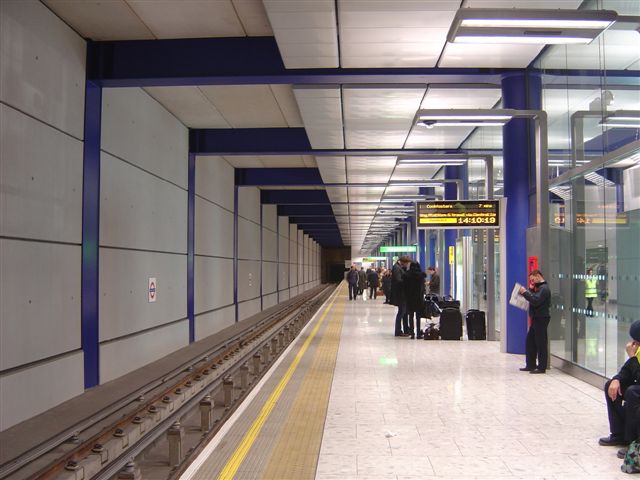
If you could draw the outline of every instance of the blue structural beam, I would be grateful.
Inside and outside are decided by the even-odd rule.
[[[332,218],[334,217],[333,211],[331,205],[319,205],[278,205],[277,210],[279,216],[328,216]]]
[[[286,69],[274,37],[233,37],[227,38],[140,40],[88,42],[87,78],[104,87],[184,86],[191,85],[293,84],[391,84],[478,83],[499,85],[502,73],[519,70],[492,68],[378,68]],[[584,78],[590,79],[592,83],[604,76],[605,72],[598,70],[553,70],[545,73],[563,77],[573,77],[578,81],[585,82]],[[607,78],[630,78],[629,71],[606,71]]]
[[[191,153],[201,154],[227,154],[241,151],[245,153],[255,153],[276,152],[283,153],[303,151],[310,151],[311,147],[305,128],[297,128],[244,128],[222,129],[190,129],[189,134],[189,148]]]
[[[196,163],[194,154],[189,154],[188,159],[188,188],[187,233],[187,314],[189,325],[189,343],[195,342],[195,279],[195,197],[196,175]]]
[[[337,225],[335,218],[332,216],[290,216],[290,222],[297,224],[324,224],[324,225],[328,224]]]
[[[261,204],[296,205],[309,205],[313,204],[324,205],[328,205],[331,203],[325,190],[261,190]]]
[[[316,168],[277,168],[273,169],[261,168],[239,168],[235,170],[235,185],[240,186],[319,186],[324,185],[318,169]]]

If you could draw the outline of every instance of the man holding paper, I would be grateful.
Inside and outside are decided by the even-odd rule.
[[[519,292],[529,303],[529,314],[532,319],[532,323],[528,331],[526,339],[526,367],[519,369],[522,371],[527,371],[532,374],[544,374],[548,363],[548,337],[547,330],[550,320],[550,311],[551,295],[549,287],[542,274],[539,270],[533,270],[529,276],[531,287],[530,291],[521,286]]]

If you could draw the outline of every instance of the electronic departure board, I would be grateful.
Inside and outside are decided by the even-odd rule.
[[[416,207],[417,211],[418,227],[435,228],[490,228],[499,227],[499,200],[453,200],[451,201],[439,201],[417,202]]]

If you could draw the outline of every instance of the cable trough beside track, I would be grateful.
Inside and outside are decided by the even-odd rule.
[[[189,461],[219,429],[272,363],[293,340],[333,291],[336,286],[323,286],[310,290],[281,306],[269,310],[254,321],[244,321],[248,325],[189,360],[175,366],[173,370],[149,381],[81,421],[60,429],[56,434],[0,465],[0,479],[19,479],[36,478],[65,480],[108,479],[174,478],[188,466]]]

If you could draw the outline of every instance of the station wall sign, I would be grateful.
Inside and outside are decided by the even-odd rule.
[[[367,262],[382,261],[387,260],[387,257],[385,256],[370,256],[372,257],[367,257],[363,258],[363,262]]]
[[[461,229],[476,228],[495,228],[499,227],[499,200],[453,200],[451,201],[438,201],[416,202],[416,214],[418,228],[457,228]]]
[[[417,252],[417,247],[414,245],[410,245],[408,246],[384,246],[380,247],[380,253],[413,253]]]

